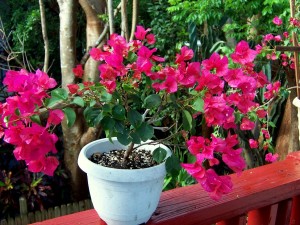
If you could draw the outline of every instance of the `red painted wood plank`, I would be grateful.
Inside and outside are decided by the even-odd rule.
[[[229,219],[216,223],[216,225],[246,225],[247,223],[247,218],[245,214],[244,216],[240,216]]]
[[[279,203],[278,204],[278,208],[276,220],[276,225],[289,225],[290,223],[291,214],[292,210],[292,199],[289,199],[282,201]],[[298,213],[300,213],[299,211]]]
[[[163,193],[159,206],[155,213],[148,224],[151,225],[168,225],[172,224],[191,225],[202,225],[211,224],[223,219],[228,219],[242,214],[251,210],[274,204],[283,200],[291,198],[300,194],[300,152],[296,152],[285,160],[261,167],[245,171],[238,177],[237,175],[232,175],[234,186],[233,192],[225,196],[219,201],[212,201],[205,192],[201,191],[201,187],[195,185],[176,189]]]
[[[259,209],[266,206],[275,204],[281,201],[292,198],[295,196],[300,196],[300,152],[296,152],[285,160],[261,167],[245,171],[238,177],[237,175],[231,175],[234,184],[234,188],[232,192],[224,197],[219,201],[214,201],[197,185],[179,188],[165,192],[162,195],[158,208],[147,225],[172,225],[176,224],[185,225],[206,225],[215,223],[221,220],[225,220],[242,215],[247,212],[255,209]],[[77,225],[81,224],[96,225],[103,225],[97,214],[94,210],[90,210],[81,212],[34,224],[35,225]]]
[[[263,207],[258,209],[252,210],[248,212],[248,225],[275,225],[277,212],[278,206],[276,203],[275,205],[271,205]]]
[[[290,223],[290,225],[300,225],[300,195],[297,196],[293,198],[292,209],[292,213]]]
[[[40,222],[34,223],[31,225],[106,225],[106,223],[100,219],[97,213],[94,209],[90,209],[92,210],[88,210],[71,214]]]

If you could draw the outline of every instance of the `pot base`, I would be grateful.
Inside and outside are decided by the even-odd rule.
[[[166,176],[165,162],[155,166],[142,169],[117,169],[105,167],[96,164],[89,160],[90,156],[101,149],[103,152],[107,152],[118,149],[121,150],[127,147],[122,145],[114,137],[111,142],[107,139],[103,139],[92,142],[87,145],[81,150],[78,161],[79,167],[87,173],[90,193],[93,204],[94,207],[101,219],[105,221],[109,225],[139,225],[147,222],[157,207],[162,190],[165,174]],[[165,146],[161,144],[153,144],[143,145],[141,148],[153,151],[159,147],[164,148],[167,152],[167,157],[171,155],[171,151]]]

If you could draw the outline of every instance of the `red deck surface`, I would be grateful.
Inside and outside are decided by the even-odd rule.
[[[106,225],[106,223],[101,220],[98,215],[94,209],[90,209],[92,210],[88,210],[76,213],[63,216],[57,218],[51,219],[41,222],[34,223],[34,225]]]

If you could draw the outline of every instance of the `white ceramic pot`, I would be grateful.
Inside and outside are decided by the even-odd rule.
[[[165,163],[163,163],[153,167],[142,169],[134,169],[130,170],[126,169],[117,169],[100,166],[92,162],[88,159],[94,152],[106,152],[117,149],[126,149],[126,147],[119,143],[116,138],[113,138],[113,144],[107,139],[97,140],[86,145],[81,151],[79,155],[78,162],[79,167],[87,174],[90,193],[94,208],[102,219],[109,225],[137,225],[147,222],[157,207],[162,190],[164,178],[166,174]],[[144,145],[139,148],[147,148],[152,151],[159,147],[163,148],[168,151],[168,156],[171,155],[171,151],[165,146],[161,144],[151,145]]]
[[[292,101],[293,105],[297,107],[298,109],[298,123],[299,137],[299,143],[300,141],[300,100],[297,96],[293,101],[293,103]]]

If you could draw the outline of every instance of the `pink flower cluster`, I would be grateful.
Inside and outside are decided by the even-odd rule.
[[[153,44],[154,41],[149,42],[148,35],[149,29],[138,27],[136,34],[137,40],[127,43],[123,37],[113,34],[108,43],[102,50],[93,48],[90,52],[92,58],[103,62],[99,67],[100,75],[100,81],[107,89],[111,93],[117,89],[116,79],[131,79],[138,87],[142,74],[148,76],[152,81],[152,88],[157,92],[164,91],[169,94],[192,88],[199,93],[203,93],[204,107],[202,112],[208,126],[221,127],[226,130],[236,129],[245,130],[252,130],[255,126],[255,119],[248,117],[253,110],[259,118],[264,118],[268,112],[258,106],[255,99],[257,89],[267,86],[266,98],[270,99],[279,92],[280,82],[273,86],[269,83],[264,73],[255,71],[253,62],[259,52],[251,49],[245,40],[238,43],[234,52],[231,56],[235,68],[229,68],[229,60],[226,56],[222,56],[217,53],[213,53],[210,58],[201,62],[189,62],[193,57],[193,51],[186,46],[181,48],[180,53],[176,55],[175,64],[164,66],[155,63],[161,63],[164,59],[154,55],[157,49],[151,49],[145,46],[144,43]],[[211,140],[193,136],[187,142],[188,149],[196,158],[196,162],[192,164],[181,164],[190,173],[214,199],[218,199],[224,194],[228,193],[232,187],[229,177],[217,175],[211,166],[219,164],[219,160],[215,158],[215,154],[222,155],[222,160],[235,172],[240,173],[246,165],[244,160],[241,156],[242,148],[235,149],[238,144],[237,135],[231,135],[228,130],[228,137],[224,139],[211,135]],[[241,114],[241,121],[236,121],[235,113]],[[130,61],[132,53],[136,54],[136,60]],[[206,160],[209,164],[209,169],[203,166]],[[197,115],[202,114],[197,111]]]
[[[108,93],[114,93],[125,81],[137,89],[143,81],[143,77],[147,77],[148,84],[152,91],[157,93],[161,92],[166,95],[176,93],[188,93],[193,90],[193,96],[187,100],[192,102],[183,103],[182,108],[186,107],[190,109],[196,98],[203,100],[203,109],[195,111],[194,118],[201,115],[209,127],[216,127],[227,133],[225,139],[213,134],[209,139],[199,136],[193,136],[188,140],[189,133],[185,133],[187,148],[195,157],[196,161],[190,164],[186,163],[181,166],[203,186],[213,199],[219,199],[222,195],[231,191],[232,185],[229,176],[220,176],[214,171],[213,166],[218,165],[221,159],[232,171],[239,173],[247,166],[241,155],[243,149],[238,146],[238,136],[232,132],[237,129],[247,131],[254,130],[256,119],[265,119],[267,111],[254,101],[259,88],[266,87],[265,98],[269,100],[279,92],[280,82],[270,84],[265,74],[254,70],[254,61],[260,49],[252,50],[246,41],[240,41],[229,58],[214,52],[209,59],[200,62],[190,62],[194,55],[193,51],[187,47],[182,47],[172,64],[162,65],[165,59],[156,55],[157,49],[149,47],[155,43],[155,36],[139,25],[135,34],[136,40],[128,42],[120,35],[112,34],[106,45],[102,49],[92,48],[89,53],[93,59],[101,62],[99,66],[100,75],[100,84],[104,86]],[[16,146],[14,153],[17,160],[25,160],[30,171],[52,175],[58,165],[58,160],[53,156],[57,151],[55,147],[58,137],[50,131],[63,120],[64,114],[61,110],[49,110],[48,120],[43,124],[34,122],[44,101],[48,96],[47,91],[56,86],[56,82],[46,74],[38,70],[35,74],[22,70],[7,72],[4,82],[9,92],[17,93],[7,99],[6,103],[0,105],[0,137],[4,136],[5,141]],[[81,86],[77,84],[69,84],[68,88],[71,96],[76,95],[81,96],[95,84],[85,81]],[[84,72],[81,64],[72,69],[76,77],[81,78]],[[259,143],[255,140],[250,140],[250,148],[257,148]],[[264,140],[269,138],[267,128],[262,130]],[[266,161],[275,161],[274,156],[267,156]],[[269,35],[264,39],[269,40],[275,39]],[[280,26],[280,21],[276,19],[275,23]]]
[[[32,122],[31,118],[39,114],[39,109],[43,104],[44,98],[48,97],[47,90],[56,87],[56,82],[53,78],[49,78],[47,74],[39,70],[35,73],[31,73],[24,70],[19,71],[8,71],[3,83],[7,86],[7,91],[16,93],[14,95],[7,98],[5,103],[0,105],[0,137],[4,135],[4,141],[16,146],[14,153],[17,160],[25,160],[28,166],[28,169],[33,172],[42,172],[48,175],[52,175],[58,165],[58,159],[52,155],[57,152],[55,145],[58,139],[56,135],[48,132],[50,126],[59,124],[63,118],[63,114],[61,110],[56,110],[50,111],[46,126],[44,126]]]
[[[264,50],[268,52],[266,56],[267,59],[272,60],[280,60],[282,65],[285,67],[290,67],[291,69],[295,69],[295,61],[294,57],[290,54],[276,52],[276,51],[273,46],[274,45],[286,45],[286,44],[291,42],[291,38],[289,34],[289,32],[285,31],[281,34],[277,35],[270,34],[267,34],[263,36],[262,46],[260,45],[256,46],[258,47],[260,52]],[[294,28],[300,27],[300,21],[295,18],[290,18],[289,22],[291,27]],[[277,16],[275,16],[272,22],[278,27],[282,27],[283,23],[283,21]]]
[[[299,29],[300,25],[300,21],[298,19],[294,18],[290,18],[289,23],[290,21],[290,24],[294,27],[298,27]]]
[[[212,198],[217,200],[220,199],[223,194],[229,193],[232,189],[232,185],[231,180],[229,176],[218,176],[213,169],[205,169],[203,165],[204,161],[208,161],[210,166],[219,165],[219,160],[215,158],[214,154],[222,154],[222,160],[235,172],[240,173],[244,169],[246,164],[244,160],[241,155],[242,148],[234,149],[234,147],[238,144],[237,135],[230,135],[230,132],[227,137],[224,139],[216,137],[213,134],[211,137],[211,141],[200,136],[199,137],[193,136],[187,142],[187,146],[190,152],[194,155],[196,159],[195,163],[191,164],[181,164],[183,168],[187,170],[187,172],[193,176],[210,195]]]

